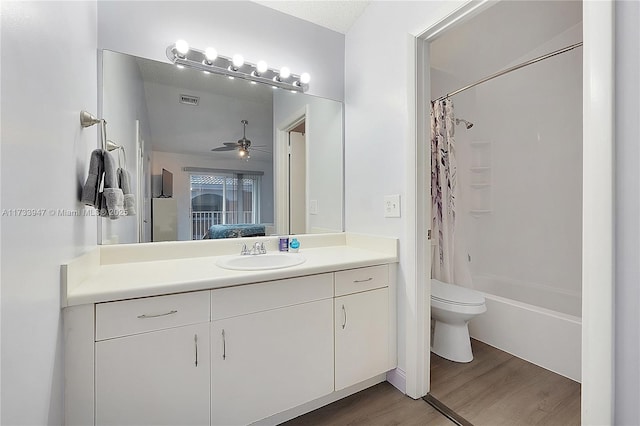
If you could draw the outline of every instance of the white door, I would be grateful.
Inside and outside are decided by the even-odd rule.
[[[208,425],[210,412],[210,360],[209,323],[198,324],[97,342],[95,346],[96,368],[95,373],[96,425]]]
[[[211,416],[213,425],[245,425],[283,411],[333,392],[333,300],[327,299],[318,301],[215,321],[212,324],[212,392]]]
[[[289,137],[290,150],[289,159],[289,181],[290,203],[289,201],[290,234],[302,234],[307,233],[307,229],[306,188],[306,141],[304,133],[290,132]]]
[[[340,390],[387,371],[389,363],[388,352],[388,288],[373,290],[339,297],[335,299],[335,391]]]

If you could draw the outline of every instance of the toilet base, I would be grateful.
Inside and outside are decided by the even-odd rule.
[[[467,323],[461,324],[449,324],[435,320],[432,346],[431,351],[441,357],[456,362],[467,363],[472,361],[473,357]]]

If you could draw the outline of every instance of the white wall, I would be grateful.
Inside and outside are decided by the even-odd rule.
[[[177,199],[178,211],[178,241],[192,240],[190,210],[191,206],[190,179],[190,172],[183,171],[183,167],[197,167],[213,169],[231,169],[229,160],[214,160],[208,157],[153,151],[152,156],[152,164],[151,173],[154,178],[155,183],[159,183],[158,178],[164,168],[173,173],[173,197]],[[233,170],[260,171],[264,173],[262,177],[261,202],[261,211],[262,223],[268,224],[273,222],[273,171],[271,162],[248,160],[250,161],[238,161],[234,163]],[[153,197],[160,196],[159,184],[153,186]]]
[[[400,263],[398,281],[398,357],[400,369],[416,373],[416,364],[422,362],[404,348],[417,339],[413,325],[405,321],[416,318],[417,305],[425,302],[416,299],[417,283],[424,283],[424,277],[416,278],[416,220],[414,212],[416,207],[415,140],[414,128],[415,102],[414,76],[415,72],[413,38],[447,15],[463,3],[453,1],[399,2],[372,2],[346,35],[345,116],[345,143],[346,231],[374,234],[400,238]],[[402,219],[383,218],[383,196],[390,194],[401,194]]]
[[[274,129],[280,126],[303,108],[307,109],[306,127],[307,183],[306,200],[316,200],[318,207],[318,214],[307,214],[307,230],[321,230],[328,232],[342,232],[343,226],[343,110],[341,103],[326,99],[278,91],[274,95]]]
[[[83,207],[79,201],[81,186],[86,178],[90,152],[97,144],[97,128],[81,129],[78,115],[83,108],[96,114],[96,42],[96,2],[17,2],[3,1],[1,5],[2,59],[1,93],[2,185],[1,199],[2,209],[44,209],[44,216],[28,217],[2,216],[1,322],[2,326],[1,386],[2,424],[11,425],[63,424],[63,357],[60,300],[60,265],[95,245],[97,236],[96,217],[60,216],[56,210],[82,211]]]
[[[616,111],[616,192],[615,196],[616,246],[615,345],[615,385],[614,424],[619,425],[640,425],[640,367],[638,363],[640,356],[640,312],[638,308],[640,301],[640,289],[638,285],[640,281],[640,177],[638,166],[640,155],[638,143],[640,139],[640,81],[638,77],[640,73],[640,3],[633,1],[620,1],[615,3],[615,23]]]
[[[455,130],[458,165],[458,182],[456,245],[455,249],[472,272],[475,279],[481,276],[529,288],[574,296],[575,303],[561,307],[563,312],[579,316],[581,291],[582,141],[582,57],[580,48],[502,76],[454,96],[455,116],[476,123],[470,130],[459,124]],[[536,48],[506,66],[511,66],[580,41],[582,37],[582,25],[576,25],[551,40],[538,40]],[[490,172],[472,172],[471,167],[490,166]],[[470,184],[488,181],[488,188],[474,188]],[[441,94],[460,87],[450,86],[433,91]],[[472,210],[491,209],[489,214],[471,214]],[[472,144],[479,141],[488,142],[484,145]]]
[[[126,167],[124,163],[124,157],[121,150],[115,150],[110,153],[117,160],[119,165],[129,172],[131,179],[131,190],[133,194],[137,194],[136,180],[138,175],[136,159],[137,151],[136,121],[138,121],[141,139],[150,142],[149,121],[142,78],[138,67],[134,58],[124,55],[118,55],[111,52],[103,52],[102,89],[102,105],[100,116],[107,121],[107,138],[123,148],[126,155]],[[122,216],[115,220],[108,218],[100,219],[101,223],[102,243],[131,243],[138,242],[138,214],[142,213],[142,206],[136,206],[136,216]]]
[[[99,30],[98,34],[99,48],[108,49],[156,60],[168,62],[165,51],[167,46],[179,39],[185,39],[194,47],[205,48],[210,45],[216,48],[221,55],[230,56],[236,53],[242,53],[247,61],[255,63],[262,59],[273,67],[289,66],[293,73],[309,72],[312,78],[309,93],[343,101],[344,89],[344,35],[289,16],[257,4],[245,1],[148,1],[143,2],[123,1],[105,1],[98,3]]]

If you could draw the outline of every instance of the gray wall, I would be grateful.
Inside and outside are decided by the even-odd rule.
[[[84,210],[79,201],[79,191],[86,177],[90,151],[96,147],[97,127],[81,129],[78,116],[82,108],[97,114],[96,2],[1,2],[1,142],[1,208],[9,212],[13,209],[44,209],[41,216],[2,216],[1,261],[1,411],[0,422],[4,425],[54,425],[63,423],[63,347],[60,302],[60,265],[96,245],[97,221],[95,216],[64,216],[58,209],[76,212]]]
[[[241,52],[247,61],[254,63],[262,59],[275,68],[287,65],[295,73],[309,72],[312,78],[308,93],[338,100],[344,99],[344,35],[251,2],[240,1],[102,1],[98,3],[98,38],[99,48],[113,50],[159,61],[168,62],[165,51],[167,46],[179,39],[185,39],[190,45],[203,49],[209,46],[215,47],[221,55],[230,56]]]

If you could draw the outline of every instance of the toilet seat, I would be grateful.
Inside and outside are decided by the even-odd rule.
[[[463,306],[479,306],[484,305],[485,299],[482,293],[475,290],[442,282],[435,279],[431,279],[431,299],[438,302]]]

